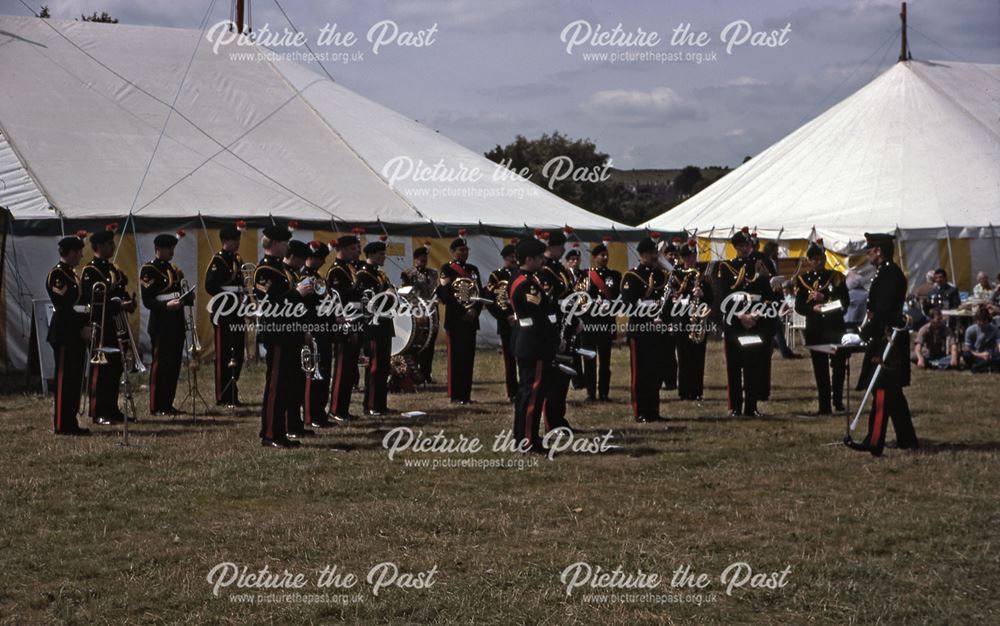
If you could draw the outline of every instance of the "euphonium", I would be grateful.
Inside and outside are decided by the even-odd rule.
[[[700,296],[696,296],[692,290],[692,295],[688,303],[690,314],[689,320],[690,328],[688,337],[691,342],[699,344],[706,340],[707,332],[707,318],[710,313],[708,310],[701,311],[701,306]],[[695,277],[694,289],[700,289],[702,278],[700,272],[694,269]]]
[[[303,346],[300,352],[300,358],[301,368],[304,373],[311,376],[312,380],[322,380],[323,378],[318,368],[318,345],[315,339],[312,339],[310,343]]]

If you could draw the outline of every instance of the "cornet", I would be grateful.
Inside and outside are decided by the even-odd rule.
[[[328,288],[325,280],[317,276],[308,276],[302,280],[299,284],[312,284],[314,294],[321,297],[326,295]]]

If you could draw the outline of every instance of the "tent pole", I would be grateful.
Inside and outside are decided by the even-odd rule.
[[[992,221],[989,226],[991,233],[991,238],[993,251],[994,261],[995,266],[1000,266],[1000,253],[998,253],[998,245],[997,234]]]
[[[902,239],[902,233],[897,224],[895,235],[898,242],[897,248],[899,253],[900,265],[908,284],[909,280],[910,272],[905,260],[904,247],[904,243]]]
[[[955,273],[954,266],[954,256],[952,250],[951,240],[950,235],[950,228],[946,222],[946,234],[947,248],[949,259],[949,269],[952,281],[957,286],[957,277]]]
[[[909,60],[910,56],[908,48],[907,35],[907,2],[902,2],[900,15],[901,21],[901,49],[898,61],[905,61]]]

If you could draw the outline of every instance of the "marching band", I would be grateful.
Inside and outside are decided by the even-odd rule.
[[[612,348],[622,316],[630,355],[630,398],[633,420],[642,423],[662,420],[660,389],[676,389],[678,401],[703,400],[707,335],[715,325],[721,328],[730,416],[760,417],[759,402],[767,398],[777,296],[769,283],[777,271],[772,260],[760,254],[748,228],[734,233],[729,241],[737,254],[700,267],[698,241],[660,243],[655,232],[637,243],[638,264],[623,274],[609,268],[609,236],[590,249],[591,268],[580,268],[579,241],[566,251],[571,229],[536,231],[534,237],[512,240],[499,251],[502,263],[482,285],[480,269],[468,262],[470,249],[463,229],[449,246],[452,259],[436,271],[427,267],[431,242],[414,249],[412,267],[403,271],[399,292],[385,273],[388,234],[361,247],[361,228],[328,243],[292,239],[294,223],[262,228],[263,257],[254,265],[239,257],[243,220],[219,230],[220,246],[206,269],[204,283],[214,328],[215,404],[233,409],[241,405],[239,385],[246,355],[264,354],[266,373],[261,396],[260,439],[264,447],[291,448],[316,430],[357,418],[350,410],[353,390],[362,391],[363,415],[374,418],[389,413],[390,377],[402,369],[411,382],[429,384],[437,325],[436,303],[443,304],[447,352],[447,394],[453,404],[471,404],[480,311],[485,307],[495,319],[502,357],[505,395],[514,408],[514,438],[525,451],[544,452],[542,430],[568,429],[567,398],[571,384],[586,391],[587,402],[609,402]],[[136,420],[128,374],[145,371],[126,316],[137,307],[124,272],[114,264],[115,224],[89,237],[94,256],[78,276],[86,232],[58,240],[59,261],[45,281],[54,311],[48,337],[56,358],[54,432],[66,435],[90,434],[77,421],[82,395],[94,424]],[[876,270],[866,323],[860,331],[868,346],[861,380],[874,395],[868,435],[862,443],[844,440],[850,447],[881,455],[887,419],[893,419],[902,448],[918,445],[903,389],[909,382],[905,342],[890,330],[901,328],[905,280],[892,259],[893,239],[888,235],[869,235],[868,255]],[[149,414],[178,415],[174,402],[185,348],[194,363],[200,350],[194,319],[194,292],[172,259],[182,231],[154,237],[154,257],[139,269],[141,302],[149,312],[148,331],[153,351],[149,377]],[[806,268],[794,277],[795,311],[804,317],[806,344],[840,344],[849,300],[844,274],[829,268],[821,239],[808,246]],[[820,416],[843,411],[846,354],[812,351]],[[393,310],[400,302],[435,310],[415,316],[408,331],[393,322]],[[403,360],[392,349],[397,332],[409,333]],[[261,309],[249,315],[243,307],[223,306],[226,298]],[[119,387],[125,391],[124,412],[119,407]],[[335,258],[322,275],[331,252]]]

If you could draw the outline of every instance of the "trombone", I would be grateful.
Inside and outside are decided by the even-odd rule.
[[[185,330],[187,342],[187,349],[189,360],[189,367],[197,370],[199,355],[202,349],[198,335],[194,310],[194,306],[189,306],[183,303],[185,318]],[[182,294],[187,293],[190,289],[188,282],[185,278],[180,281],[179,287]]]
[[[88,350],[89,356],[88,362],[93,365],[102,365],[107,364],[107,356],[102,349],[103,343],[104,320],[107,297],[107,287],[105,283],[100,282],[93,285],[92,292],[89,323],[92,329]]]

